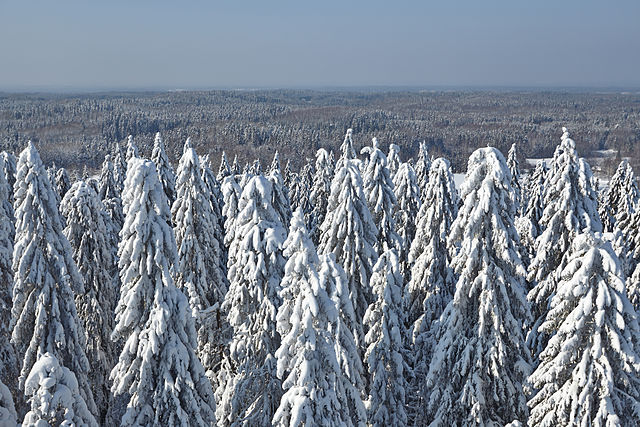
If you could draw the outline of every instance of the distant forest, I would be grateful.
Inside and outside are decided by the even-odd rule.
[[[28,139],[37,144],[45,163],[54,162],[69,169],[87,168],[96,171],[115,142],[122,142],[131,134],[144,155],[150,154],[156,132],[162,132],[171,162],[177,161],[186,138],[190,137],[199,152],[211,154],[216,161],[224,149],[230,161],[237,155],[241,165],[257,158],[267,165],[276,150],[297,169],[320,148],[338,149],[347,128],[353,128],[355,149],[370,145],[372,137],[377,137],[385,152],[391,143],[400,146],[402,160],[417,156],[420,142],[425,141],[430,155],[449,158],[454,172],[464,172],[469,155],[476,148],[491,145],[506,153],[513,142],[518,142],[521,157],[552,157],[562,125],[571,128],[579,153],[592,158],[595,150],[614,149],[618,154],[602,164],[602,173],[611,176],[621,157],[629,157],[633,167],[640,167],[640,93],[502,92],[478,91],[407,91],[401,92],[282,90],[228,90],[224,91],[69,94],[0,94],[0,150],[20,151]]]

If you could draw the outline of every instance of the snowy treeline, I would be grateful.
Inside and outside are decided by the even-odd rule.
[[[168,159],[161,136],[157,134],[150,161],[142,157],[132,137],[106,157],[100,175],[72,181],[64,169],[46,168],[31,142],[17,157],[3,151],[0,162],[0,425],[246,426],[561,425],[639,425],[640,419],[640,204],[634,171],[623,161],[605,190],[598,193],[589,165],[579,157],[569,132],[564,128],[552,162],[521,174],[515,143],[506,157],[494,147],[477,149],[469,158],[465,181],[457,190],[448,160],[431,158],[422,144],[418,158],[403,162],[396,144],[385,154],[375,140],[357,156],[350,128],[338,154],[321,149],[297,173],[287,164],[283,170],[277,152],[268,170],[257,161],[243,167],[223,156],[216,174],[208,157],[200,157],[188,139],[175,172]]]

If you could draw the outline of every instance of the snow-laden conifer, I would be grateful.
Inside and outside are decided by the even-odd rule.
[[[405,393],[407,388],[405,362],[403,356],[403,336],[405,332],[402,316],[402,294],[403,280],[396,251],[395,249],[383,252],[373,269],[371,281],[374,297],[374,301],[368,308],[363,321],[366,331],[365,342],[366,346],[365,359],[368,371],[368,398],[366,404],[368,416],[368,424],[372,426],[396,426],[407,425],[407,416],[405,408]]]
[[[276,151],[269,171],[268,178],[272,185],[272,205],[279,217],[283,227],[288,227],[291,216],[291,208],[288,194],[289,190],[285,186],[281,172],[278,152]]]
[[[228,250],[235,236],[235,231],[234,222],[238,212],[239,201],[241,196],[242,190],[236,181],[235,176],[232,175],[225,178],[221,186],[221,190],[223,197],[222,215],[225,219],[224,224],[224,245],[228,252]]]
[[[127,170],[128,168],[128,162],[133,158],[139,158],[140,156],[138,148],[136,144],[132,135],[127,136],[126,150],[126,154]],[[128,175],[128,170],[127,173]]]
[[[455,282],[450,266],[450,254],[447,248],[447,238],[458,211],[459,200],[449,163],[446,159],[438,158],[432,163],[424,194],[426,202],[422,205],[416,219],[417,231],[409,253],[409,261],[411,265],[411,277],[406,288],[404,299],[408,326],[417,334],[431,329],[431,323],[439,318],[446,306],[453,297]]]
[[[13,243],[15,235],[13,207],[10,200],[12,191],[3,171],[7,168],[5,157],[0,154],[0,389],[4,386],[8,386],[12,390],[17,391],[18,363],[14,348],[10,341],[11,335],[11,320],[13,277],[12,263]],[[0,407],[7,409],[9,404],[13,407],[13,398],[11,402],[0,402]],[[0,422],[5,413],[0,408]],[[4,398],[1,389],[0,391],[0,398]],[[15,420],[15,410],[13,416]]]
[[[353,333],[360,321],[356,317],[355,311],[350,297],[347,278],[343,269],[335,261],[333,254],[320,255],[319,281],[321,287],[327,290],[337,309],[338,317],[334,328],[330,329],[335,339],[335,351],[340,371],[337,377],[336,390],[340,403],[344,402],[343,409],[347,415],[345,419],[347,426],[364,426],[367,420],[362,393],[365,388],[364,374],[360,351],[356,343]]]
[[[60,364],[58,360],[53,354],[46,352],[38,357],[26,381],[25,392],[30,397],[30,410],[26,415],[22,423],[22,427],[67,426],[99,426],[94,417],[88,409],[86,403],[79,392],[78,382],[73,372]]]
[[[17,415],[14,404],[13,398],[9,389],[1,380],[0,383],[0,425],[4,426],[8,426],[12,427],[17,425]]]
[[[71,181],[67,172],[65,168],[59,168],[55,174],[55,186],[59,202],[71,187]]]
[[[117,266],[110,234],[113,226],[95,191],[84,181],[77,181],[66,194],[61,203],[61,212],[67,219],[64,234],[71,244],[73,258],[84,280],[85,292],[75,297],[78,314],[84,329],[86,345],[86,354],[91,368],[88,374],[95,402],[99,412],[96,416],[103,421],[108,406],[110,393],[109,373],[117,357],[115,346],[110,338],[114,325],[114,314],[119,295],[119,282],[117,278]]]
[[[17,160],[14,154],[6,151],[1,151],[0,155],[4,160],[4,165],[2,169],[2,172],[10,187],[10,199],[13,204],[13,190],[16,178],[17,164]]]
[[[313,209],[311,215],[311,220],[309,225],[310,229],[310,234],[314,243],[319,245],[320,236],[321,232],[320,227],[326,215],[329,196],[331,189],[331,183],[334,173],[334,165],[330,158],[330,154],[322,148],[317,151],[316,155],[315,172],[313,176],[309,202]]]
[[[291,204],[291,209],[294,210],[298,208],[302,208],[306,226],[310,227],[312,219],[312,213],[315,208],[311,205],[310,198],[311,184],[313,177],[313,166],[308,158],[307,161],[303,166],[299,174],[296,175],[289,187],[289,196]]]
[[[539,161],[527,181],[527,185],[522,194],[522,199],[527,201],[527,205],[522,208],[522,216],[518,218],[516,223],[522,245],[527,252],[528,257],[535,255],[535,248],[536,240],[542,233],[543,229],[540,223],[544,210],[544,195],[547,169],[544,161]]]
[[[418,158],[416,162],[415,170],[418,187],[420,188],[421,194],[425,190],[428,180],[431,163],[430,158],[428,154],[427,145],[425,141],[420,143],[419,149]],[[423,195],[422,200],[423,204],[426,201]]]
[[[98,196],[102,202],[105,210],[111,220],[111,224],[113,228],[111,231],[113,241],[115,245],[114,251],[117,255],[117,243],[119,239],[119,233],[124,222],[124,214],[116,175],[114,165],[110,160],[110,156],[106,156],[102,166],[98,184]]]
[[[352,160],[356,159],[356,153],[353,144],[353,138],[352,140],[353,130],[350,128],[346,131],[344,140],[340,147],[340,156],[338,160],[336,166],[336,170],[344,166],[343,164],[345,160]]]
[[[520,181],[520,171],[518,157],[518,151],[517,143],[513,143],[510,148],[508,152],[507,159],[507,165],[510,171],[511,175],[511,187],[513,191],[513,197],[516,210],[517,213],[520,213],[522,206],[522,193]]]
[[[222,244],[216,232],[218,223],[210,202],[210,190],[201,178],[202,172],[197,154],[187,141],[177,171],[176,191],[177,197],[172,208],[172,215],[178,251],[178,267],[176,271],[176,286],[183,291],[188,298],[195,321],[198,334],[198,354],[209,377],[213,378],[221,359],[220,317],[219,310],[227,290],[227,281],[225,270],[221,270]]]
[[[226,154],[223,150],[221,157],[220,163],[218,171],[216,178],[218,182],[222,183],[224,179],[228,176],[232,175],[232,171],[230,166],[227,160]]]
[[[400,147],[393,143],[389,145],[389,152],[387,158],[387,163],[390,174],[391,179],[395,182],[395,175],[399,169],[402,163],[400,156]]]
[[[497,149],[488,147],[476,150],[469,159],[466,177],[461,189],[463,205],[452,226],[449,242],[450,248],[460,248],[451,263],[458,277],[454,298],[446,307],[441,319],[437,343],[425,381],[426,391],[426,406],[422,412],[426,417],[418,423],[430,422],[434,425],[504,425],[514,420],[525,421],[527,417],[527,407],[522,386],[529,372],[529,354],[524,340],[523,323],[530,315],[525,293],[524,270],[518,251],[518,237],[513,224],[515,209],[511,196],[510,175],[505,159]]]
[[[609,184],[609,186],[603,198],[603,202],[599,207],[599,211],[603,226],[604,231],[610,232],[614,231],[616,224],[620,230],[624,230],[629,221],[631,216],[635,210],[639,197],[639,192],[636,180],[632,169],[627,160],[623,160],[619,165]]]
[[[533,307],[534,322],[527,340],[535,358],[546,344],[547,335],[538,333],[538,328],[548,312],[549,299],[555,291],[556,283],[556,276],[554,272],[560,265],[565,252],[569,250],[571,242],[577,234],[587,230],[598,232],[602,231],[602,225],[597,209],[597,201],[596,194],[591,185],[592,175],[589,165],[582,159],[578,158],[575,148],[575,142],[571,139],[567,130],[564,127],[561,143],[556,149],[551,167],[547,174],[544,192],[544,209],[540,224],[544,230],[536,240],[535,254],[529,267],[528,276],[529,281],[535,284],[527,296]]]
[[[204,156],[199,156],[200,164],[202,170],[201,177],[208,190],[209,201],[214,215],[216,219],[215,230],[215,234],[218,241],[222,243],[224,240],[224,224],[225,222],[223,212],[223,196],[221,188],[222,181],[218,181],[213,171],[209,154]],[[223,254],[221,267],[226,277],[226,248],[222,245]]]
[[[402,246],[402,242],[395,229],[395,221],[393,217],[393,211],[397,201],[394,192],[394,185],[390,177],[386,156],[378,147],[378,142],[376,138],[373,138],[372,145],[369,156],[369,160],[364,175],[364,190],[368,205],[378,232],[377,236],[377,240],[374,248],[378,254],[390,249],[400,249]]]
[[[336,307],[320,280],[318,271],[319,261],[315,248],[307,232],[302,210],[298,208],[293,215],[288,237],[284,244],[284,255],[287,259],[280,293],[282,300],[277,316],[277,328],[282,338],[280,347],[276,353],[278,364],[277,375],[283,382],[284,394],[272,421],[273,425],[292,426],[307,426],[311,425],[338,426],[345,425],[344,417],[348,415],[342,406],[346,403],[344,397],[337,394],[337,377],[341,375],[335,352],[335,338],[330,331],[335,329],[338,316]]]
[[[52,353],[62,365],[74,372],[77,377],[81,396],[92,413],[96,414],[96,408],[88,381],[89,365],[85,352],[84,332],[77,314],[74,296],[86,293],[83,280],[72,257],[72,250],[65,236],[53,189],[35,146],[30,142],[20,155],[14,192],[15,196],[16,233],[13,254],[14,279],[12,317],[12,339],[17,354],[22,357],[19,381],[19,388],[24,391],[26,380],[37,360],[46,352]]]
[[[170,206],[172,205],[176,197],[175,183],[176,179],[173,168],[170,163],[165,150],[165,146],[162,138],[160,132],[156,133],[152,151],[151,160],[155,163],[160,181],[166,194]]]
[[[280,304],[279,289],[284,266],[282,248],[286,233],[272,204],[272,183],[261,175],[250,179],[243,191],[239,202],[238,213],[234,221],[234,238],[229,248],[228,275],[230,286],[223,304],[223,309],[233,330],[233,336],[229,349],[228,359],[224,361],[225,369],[221,374],[220,384],[216,393],[219,399],[217,417],[220,426],[236,425],[241,426],[269,425],[279,404],[282,393],[281,382],[277,377],[275,353],[280,345],[280,337],[276,329],[276,312]]]
[[[126,394],[130,399],[121,422],[122,426],[164,425],[197,426],[215,424],[215,404],[211,385],[195,352],[197,343],[194,322],[187,298],[175,287],[170,268],[178,263],[174,234],[169,224],[170,216],[167,200],[154,163],[147,160],[134,158],[130,160],[123,195],[126,211],[119,249],[119,264],[122,289],[116,312],[116,324],[112,339],[123,339],[125,343],[117,364],[111,372],[112,392],[116,395]]]
[[[121,198],[121,195],[126,177],[127,167],[127,160],[125,152],[122,147],[119,143],[115,142],[114,147],[112,152],[114,167],[114,174],[117,184],[118,194]]]
[[[574,238],[566,267],[561,271],[556,291],[551,298],[549,312],[539,328],[551,337],[546,348],[540,353],[540,364],[529,379],[536,392],[529,402],[531,409],[529,426],[588,425],[612,426],[617,425],[638,425],[640,421],[640,357],[638,353],[640,332],[635,311],[626,297],[623,271],[611,245],[590,233],[584,233]]]
[[[356,328],[353,332],[359,346],[363,343],[363,335],[361,321],[368,306],[371,301],[371,294],[369,282],[373,265],[377,259],[377,255],[374,249],[376,242],[377,230],[367,204],[363,189],[362,180],[358,167],[351,161],[344,159],[332,182],[326,217],[321,227],[321,239],[318,253],[327,254],[334,254],[336,260],[345,270],[348,280],[348,287],[357,318]]]
[[[234,159],[231,168],[232,175],[239,175],[241,172],[240,164],[238,159],[237,154],[234,157]]]
[[[397,201],[394,207],[393,215],[396,226],[397,232],[400,237],[403,244],[399,252],[399,260],[402,274],[407,281],[410,276],[410,265],[408,260],[410,248],[416,233],[417,219],[421,204],[420,193],[413,167],[408,163],[402,163],[399,167],[394,177],[394,190]]]

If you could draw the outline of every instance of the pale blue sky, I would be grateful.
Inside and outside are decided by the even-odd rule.
[[[589,0],[359,1],[252,1],[143,1],[28,1],[0,0],[0,89],[48,88],[62,89],[266,87],[381,86],[640,86],[640,0],[593,1]]]

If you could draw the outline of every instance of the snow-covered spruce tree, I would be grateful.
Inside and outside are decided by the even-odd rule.
[[[12,340],[18,356],[22,357],[19,381],[19,388],[24,391],[26,379],[38,359],[46,352],[52,353],[62,365],[74,372],[77,377],[81,396],[92,413],[96,414],[96,408],[88,381],[89,365],[85,352],[84,332],[77,314],[74,296],[85,294],[84,284],[73,259],[71,246],[63,233],[63,227],[52,187],[35,146],[30,142],[20,155],[14,192],[15,198],[16,233],[13,254],[14,279],[12,317]]]
[[[229,249],[228,276],[230,287],[223,304],[223,309],[233,330],[233,336],[229,349],[228,359],[223,361],[224,367],[220,375],[220,384],[216,393],[218,400],[217,418],[220,426],[269,426],[282,396],[281,382],[277,377],[275,353],[280,345],[280,336],[276,329],[276,313],[280,304],[279,289],[284,266],[282,248],[286,233],[272,204],[272,183],[262,175],[251,178],[244,189],[238,206],[239,212],[234,222],[234,238]]]
[[[18,363],[14,348],[10,341],[11,335],[10,323],[11,319],[13,276],[12,264],[13,244],[15,235],[13,207],[10,200],[12,192],[3,171],[6,167],[5,157],[0,155],[0,398],[4,399],[1,386],[8,386],[12,391],[17,391]],[[9,402],[0,402],[0,407],[8,409]],[[0,408],[0,422],[4,413]],[[13,400],[11,400],[11,407],[13,407]]]
[[[386,157],[383,152],[379,149],[377,139],[373,138],[372,145],[367,165],[364,176],[364,190],[368,205],[378,232],[376,242],[374,248],[378,254],[390,249],[400,249],[403,244],[395,229],[395,222],[393,218],[393,211],[397,201],[394,192],[394,185],[390,177]]]
[[[160,181],[166,194],[170,206],[172,205],[176,197],[175,183],[176,179],[173,168],[170,163],[165,150],[165,146],[162,138],[160,132],[156,133],[152,151],[151,160],[155,163]]]
[[[127,145],[126,154],[127,170],[128,168],[128,162],[133,158],[139,158],[140,156],[138,148],[134,141],[133,137],[134,136],[130,135],[127,138]]]
[[[206,187],[208,199],[214,216],[214,236],[219,243],[219,247],[221,252],[219,259],[219,268],[223,273],[224,277],[226,281],[227,263],[227,248],[224,244],[224,230],[225,218],[223,214],[223,196],[221,188],[221,182],[218,181],[213,171],[209,155],[199,156],[201,171],[201,177]]]
[[[513,143],[510,148],[508,152],[507,161],[507,165],[510,171],[511,175],[511,187],[513,191],[513,195],[514,203],[516,208],[516,212],[519,214],[522,208],[522,193],[520,181],[520,171],[518,158],[517,143]]]
[[[535,248],[536,240],[542,233],[543,229],[540,223],[544,210],[544,193],[547,169],[544,161],[539,161],[534,170],[529,177],[525,190],[522,194],[522,198],[527,201],[527,205],[522,208],[522,216],[517,219],[516,224],[522,245],[527,252],[527,257],[535,256]]]
[[[335,261],[333,254],[320,255],[319,279],[321,287],[327,290],[337,309],[338,317],[335,325],[329,325],[335,340],[335,351],[340,371],[337,377],[336,390],[340,402],[345,402],[343,409],[348,414],[345,418],[346,426],[364,426],[367,420],[362,393],[365,389],[364,372],[360,352],[352,332],[360,322],[356,317],[353,305],[349,294],[348,283],[344,270]]]
[[[241,170],[239,161],[237,155],[235,155],[234,158],[231,168],[232,175],[237,175],[241,174]]]
[[[530,410],[529,426],[601,425],[640,425],[640,356],[638,352],[640,332],[635,311],[626,297],[623,271],[611,245],[590,233],[583,233],[573,240],[567,265],[560,274],[557,290],[551,299],[549,312],[540,328],[551,337],[548,344],[540,355],[540,364],[528,380],[537,391],[529,401]]]
[[[368,426],[396,426],[407,425],[407,415],[405,409],[405,392],[407,388],[405,365],[403,354],[403,339],[404,327],[402,319],[402,294],[403,278],[401,274],[396,249],[382,253],[374,267],[371,282],[375,300],[366,311],[363,322],[367,332],[365,338],[366,349],[365,359],[368,370],[368,399],[366,403],[368,416]]]
[[[416,162],[415,170],[418,187],[420,188],[421,194],[425,190],[428,179],[431,162],[428,154],[427,145],[425,141],[420,143],[419,149],[418,158]],[[423,203],[426,201],[424,197],[421,198]]]
[[[407,281],[410,276],[410,265],[408,259],[411,245],[416,233],[416,221],[420,208],[421,201],[420,196],[420,192],[413,167],[408,163],[402,163],[398,169],[394,177],[394,190],[397,201],[394,207],[393,215],[397,231],[403,244],[399,252],[399,259],[401,272]]]
[[[216,234],[217,220],[210,203],[210,191],[201,178],[202,172],[197,154],[187,141],[177,171],[176,191],[177,197],[172,208],[172,215],[178,251],[178,266],[175,277],[177,287],[183,291],[188,298],[198,333],[198,353],[209,378],[213,378],[222,357],[222,344],[220,336],[219,311],[228,287],[225,271],[220,268],[223,243]]]
[[[109,373],[115,364],[117,356],[114,344],[110,338],[114,325],[113,315],[119,296],[119,283],[117,279],[117,266],[110,234],[113,226],[97,195],[91,187],[83,181],[77,181],[66,194],[61,203],[61,212],[67,219],[64,233],[70,244],[73,251],[73,258],[84,280],[85,292],[75,297],[78,314],[84,329],[86,345],[86,353],[91,369],[88,374],[95,402],[99,412],[95,415],[103,421],[109,402]]]
[[[469,158],[466,178],[460,192],[464,202],[452,226],[449,242],[450,248],[460,247],[451,263],[458,277],[454,298],[447,306],[442,316],[437,342],[425,381],[426,395],[425,420],[419,420],[417,424],[445,425],[504,425],[514,420],[527,421],[527,406],[522,386],[529,372],[529,353],[524,339],[523,324],[530,315],[525,293],[525,271],[518,252],[518,237],[513,224],[515,209],[511,196],[510,173],[503,156],[497,149],[489,147],[476,150]]]
[[[216,178],[218,182],[222,183],[224,179],[228,176],[232,175],[231,167],[230,166],[227,160],[226,154],[223,150],[221,157],[220,163],[218,171]]]
[[[25,393],[30,396],[30,410],[26,415],[22,424],[23,427],[64,426],[99,426],[94,417],[88,409],[86,403],[79,392],[78,382],[73,372],[60,364],[58,360],[53,354],[47,352],[39,356],[26,381],[25,388]]]
[[[565,252],[569,250],[571,242],[577,234],[587,230],[598,232],[602,231],[602,226],[598,212],[596,195],[591,185],[592,175],[589,165],[582,159],[578,158],[575,148],[575,143],[570,137],[565,127],[560,145],[556,149],[551,167],[547,174],[544,193],[544,209],[540,224],[544,230],[536,240],[535,254],[529,267],[528,280],[535,285],[528,294],[528,298],[532,305],[534,321],[527,339],[534,359],[546,344],[547,335],[538,333],[538,328],[548,312],[549,300],[555,291],[557,272],[553,273],[560,265]]]
[[[170,268],[178,263],[174,234],[169,224],[170,216],[167,200],[154,163],[147,160],[134,158],[129,162],[123,195],[126,211],[119,249],[119,264],[122,287],[116,311],[116,324],[112,338],[125,340],[124,347],[110,376],[114,395],[127,395],[131,397],[121,422],[122,426],[162,425],[167,426],[200,426],[215,423],[215,403],[210,382],[196,354],[196,330],[187,298],[175,287]]]
[[[399,169],[402,163],[400,156],[400,147],[393,143],[389,145],[389,152],[387,158],[388,162],[387,162],[390,175],[391,179],[395,182],[395,175]]]
[[[4,426],[8,426],[12,427],[17,425],[17,414],[15,408],[13,399],[10,391],[8,387],[0,380],[0,425]]]
[[[118,192],[117,193],[119,197],[121,197],[127,170],[126,155],[121,145],[116,142],[115,141],[114,146],[112,153],[114,161],[114,175],[116,180]]]
[[[56,171],[55,180],[55,185],[57,194],[60,201],[71,187],[71,181],[67,172],[65,168],[60,168]]]
[[[114,166],[107,155],[103,163],[98,185],[98,195],[104,206],[105,211],[111,219],[111,224],[114,228],[111,230],[113,242],[115,243],[114,251],[117,255],[117,243],[119,239],[119,233],[124,222],[124,215],[121,197]]]
[[[225,220],[224,223],[224,245],[227,252],[235,236],[235,232],[234,221],[238,214],[238,208],[242,190],[236,181],[235,176],[233,175],[225,178],[221,186],[221,190],[223,198],[222,214]]]
[[[343,158],[338,163],[342,165],[337,172],[333,180],[325,219],[321,227],[321,233],[319,253],[326,254],[334,254],[336,260],[345,270],[348,280],[348,287],[356,315],[357,321],[353,332],[359,347],[363,344],[363,335],[361,321],[372,297],[369,282],[373,265],[377,259],[377,254],[374,249],[376,242],[377,230],[367,204],[363,189],[361,175],[355,163]]]
[[[15,182],[16,176],[16,157],[11,153],[3,150],[0,154],[4,161],[2,169],[0,171],[4,176],[9,185],[9,200],[12,205],[13,203],[13,190]]]
[[[285,187],[283,178],[281,173],[278,153],[276,150],[270,169],[268,176],[269,181],[272,183],[272,199],[271,203],[279,217],[281,223],[284,227],[288,227],[291,216],[292,215],[288,193],[290,191]]]
[[[312,425],[335,426],[342,426],[346,424],[344,418],[348,413],[342,406],[346,396],[337,396],[337,376],[341,375],[335,352],[335,339],[329,329],[335,329],[338,315],[336,307],[319,278],[318,270],[319,260],[314,246],[307,232],[302,210],[298,208],[293,215],[288,237],[284,244],[284,256],[288,259],[286,264],[280,292],[282,302],[277,315],[277,328],[282,338],[281,345],[276,352],[278,377],[283,381],[284,394],[272,421],[272,425],[293,426],[308,426]]]
[[[344,140],[340,148],[341,155],[336,164],[336,170],[344,166],[343,164],[345,160],[352,160],[356,159],[356,153],[353,144],[352,133],[353,135],[353,131],[350,127],[346,132]]]
[[[314,207],[311,205],[310,198],[310,192],[313,175],[312,165],[308,158],[307,161],[303,166],[299,174],[294,177],[293,181],[289,187],[289,197],[291,204],[291,209],[294,210],[300,207],[303,211],[306,226],[310,227],[312,218],[311,218]]]
[[[291,165],[290,159],[288,159],[285,166],[283,177],[283,182],[285,187],[290,189],[293,181],[298,178],[298,174],[293,172]]]
[[[250,173],[254,176],[261,175],[262,173],[262,168],[261,163],[259,158],[255,158],[249,169]],[[278,169],[279,167],[279,162],[278,164]]]
[[[334,172],[334,165],[330,158],[330,154],[322,148],[317,151],[316,155],[315,172],[312,181],[312,185],[310,193],[309,202],[313,209],[311,214],[311,218],[309,226],[312,239],[314,243],[318,246],[321,232],[320,227],[326,215],[329,195],[331,190],[331,183]]]
[[[625,229],[634,211],[638,201],[639,195],[638,187],[632,169],[627,160],[623,160],[619,165],[609,184],[608,188],[599,207],[599,211],[603,226],[603,230],[607,232],[613,232],[616,224],[620,230]]]

